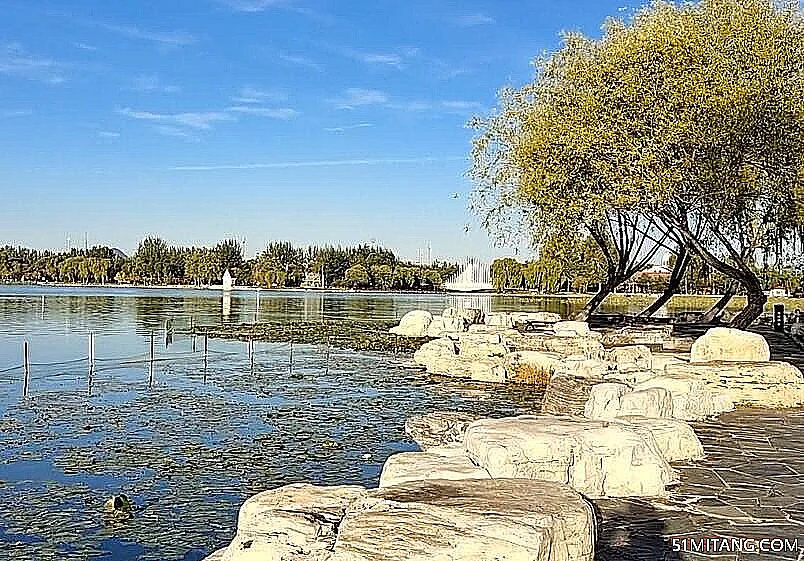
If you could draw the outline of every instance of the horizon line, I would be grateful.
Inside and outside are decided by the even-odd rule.
[[[312,167],[375,165],[404,164],[431,163],[466,160],[468,156],[454,157],[434,157],[412,158],[378,159],[359,159],[280,162],[233,164],[203,165],[182,165],[169,168],[170,171],[210,171],[233,170],[272,169]]]

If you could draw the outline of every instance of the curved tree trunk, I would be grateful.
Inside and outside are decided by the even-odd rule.
[[[699,318],[696,323],[705,324],[712,323],[716,317],[720,315],[737,292],[737,286],[736,282],[732,281],[727,286],[722,296],[712,307]]]
[[[691,255],[686,245],[682,245],[678,251],[677,258],[668,285],[658,299],[645,309],[638,314],[639,317],[651,317],[677,294],[691,259]]]
[[[595,312],[610,294],[612,294],[618,283],[610,275],[606,281],[602,282],[597,293],[587,302],[581,311],[576,314],[575,319],[577,321],[587,321],[591,315]]]
[[[764,293],[758,278],[754,275],[740,279],[741,284],[746,288],[747,296],[747,304],[735,318],[730,322],[730,327],[741,329],[745,329],[758,318],[764,312],[764,306],[767,301],[767,297]]]

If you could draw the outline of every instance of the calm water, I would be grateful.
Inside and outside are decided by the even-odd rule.
[[[238,292],[224,301],[219,292],[187,290],[73,289],[35,287],[0,287],[0,559],[119,560],[197,560],[231,540],[239,505],[249,494],[297,481],[376,486],[380,467],[390,453],[416,448],[403,434],[405,417],[437,409],[476,411],[482,414],[513,414],[537,408],[541,396],[523,390],[494,388],[433,378],[403,366],[410,356],[335,350],[295,345],[291,371],[289,344],[257,343],[253,366],[244,343],[211,340],[205,367],[201,343],[182,333],[191,325],[215,325],[228,322],[331,319],[392,320],[417,307],[439,312],[457,299],[443,295],[274,292],[261,294],[258,308],[255,292]],[[505,297],[483,296],[461,302],[490,310],[545,309],[568,315],[578,304],[560,299],[534,301]],[[102,503],[113,494],[125,493],[137,504],[133,519],[122,521],[106,518]],[[23,398],[22,341],[30,344],[31,377],[28,398]],[[90,380],[87,357],[89,332],[95,333],[96,369]],[[152,371],[147,363],[153,334],[156,360]],[[172,340],[164,335],[166,320],[174,327]]]

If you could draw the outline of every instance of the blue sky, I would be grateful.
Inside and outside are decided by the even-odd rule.
[[[249,256],[271,240],[286,239],[301,244],[377,241],[412,259],[429,241],[434,259],[473,255],[485,258],[512,253],[511,248],[495,248],[467,211],[471,182],[465,177],[472,133],[465,125],[472,114],[486,115],[495,105],[496,92],[505,85],[519,86],[533,77],[532,58],[558,47],[561,30],[578,30],[597,37],[604,17],[622,14],[623,0],[462,1],[196,0],[105,2],[95,0],[0,0],[0,242],[62,249],[69,235],[75,244],[109,243],[130,253],[145,234],[158,234],[174,244],[211,244],[230,234],[245,239]]]

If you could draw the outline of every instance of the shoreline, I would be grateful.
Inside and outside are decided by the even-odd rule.
[[[591,293],[543,293],[523,291],[501,292],[470,292],[389,290],[333,288],[322,289],[293,287],[267,288],[252,286],[233,286],[231,294],[256,293],[344,294],[367,295],[412,295],[425,296],[432,295],[462,297],[478,297],[483,296],[538,300],[545,299],[586,300],[595,295]],[[171,284],[160,285],[112,283],[100,284],[30,282],[32,283],[0,283],[0,290],[4,287],[20,287],[100,289],[173,290],[192,290],[205,293],[224,292],[221,285],[210,285],[206,286]],[[717,294],[676,294],[664,308],[679,308],[681,312],[705,311],[723,295]],[[630,305],[647,306],[661,294],[643,293],[615,293],[608,296],[602,305],[607,306]],[[791,296],[779,297],[768,296],[764,312],[770,312],[774,304],[781,303],[791,310],[795,308],[804,309],[804,298],[796,298]],[[735,295],[727,307],[728,310],[738,310],[745,306],[746,299],[745,295]]]

